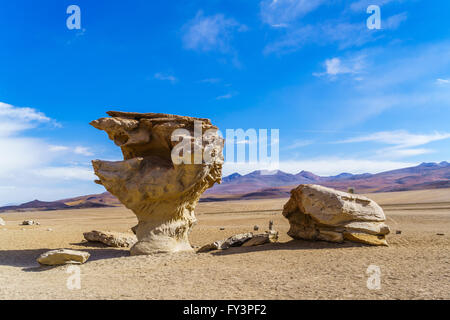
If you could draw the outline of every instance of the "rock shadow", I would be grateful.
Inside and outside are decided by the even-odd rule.
[[[310,250],[333,249],[351,248],[360,247],[374,247],[374,246],[358,243],[353,242],[333,243],[322,241],[291,240],[287,242],[278,242],[261,245],[257,246],[247,247],[232,247],[228,249],[224,250],[211,251],[210,254],[218,256],[227,255],[238,254],[242,254],[252,252],[268,251],[277,250]]]
[[[44,249],[14,250],[0,250],[0,266],[9,266],[21,268],[23,271],[32,272],[40,272],[50,270],[59,266],[40,266],[36,260],[42,253],[55,249],[43,248]],[[91,256],[85,264],[95,261],[100,260],[118,258],[130,256],[129,250],[125,249],[103,248],[87,249],[89,250],[83,249],[79,251],[89,252]],[[77,250],[76,248],[71,250]]]

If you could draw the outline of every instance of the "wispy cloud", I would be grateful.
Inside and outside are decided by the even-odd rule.
[[[397,2],[404,2],[408,0],[359,0],[354,2],[350,5],[350,9],[354,11],[365,11],[368,7],[370,5],[377,5],[381,6]]]
[[[175,76],[169,74],[161,73],[156,73],[154,76],[155,79],[164,81],[168,81],[172,83],[173,84],[179,81],[178,80]]]
[[[426,145],[433,142],[443,140],[450,139],[450,133],[442,133],[436,132],[428,134],[414,134],[404,130],[399,130],[395,131],[388,131],[378,132],[363,136],[359,136],[341,141],[337,143],[358,143],[369,142],[390,145],[390,147],[377,150],[377,153],[387,158],[410,157],[435,152],[431,149],[421,148],[414,148],[416,147]]]
[[[231,93],[229,93],[216,97],[216,101],[217,100],[232,99],[230,98],[234,97],[235,94]]]
[[[440,85],[450,85],[450,79],[444,79],[438,78],[436,81],[437,84]]]
[[[289,145],[283,148],[286,150],[292,150],[308,146],[313,144],[315,142],[312,140],[294,140],[293,142],[289,143]]]
[[[219,78],[207,78],[209,79],[204,79],[199,81],[200,83],[215,84],[221,82],[221,79]]]
[[[334,78],[339,75],[348,74],[353,74],[353,75],[361,73],[364,67],[365,63],[365,55],[357,55],[349,59],[345,59],[334,57],[336,58],[327,59],[324,63],[325,68],[325,72],[319,73],[313,73],[314,76],[322,76],[326,75]]]
[[[418,146],[427,144],[432,142],[446,139],[450,139],[450,133],[442,133],[436,132],[429,134],[414,134],[404,130],[400,130],[396,131],[388,131],[378,132],[363,136],[355,137],[338,142],[341,143],[372,142],[375,142],[392,145],[395,145],[402,148]]]
[[[241,24],[232,18],[227,18],[222,14],[218,14],[209,16],[205,16],[202,11],[199,11],[194,19],[193,19],[183,26],[184,35],[183,36],[183,44],[186,49],[205,52],[212,51],[216,51],[226,53],[233,51],[231,42],[232,42],[234,32],[242,32],[247,30],[246,26]]]
[[[274,27],[286,27],[288,23],[300,18],[311,12],[315,10],[327,1],[323,0],[265,0],[260,3],[261,17],[264,23],[268,24]]]
[[[43,196],[52,198],[71,195],[67,190],[71,188],[71,192],[78,192],[72,188],[80,181],[93,180],[92,170],[87,160],[84,165],[74,165],[69,163],[78,158],[82,158],[92,154],[88,148],[79,146],[74,148],[65,145],[51,144],[46,139],[27,136],[36,129],[50,123],[53,127],[57,122],[38,110],[30,108],[23,108],[0,102],[0,150],[5,150],[5,155],[0,158],[0,180],[9,185],[9,189],[0,189],[0,205],[11,202],[21,202]],[[61,181],[70,178],[71,182],[69,187],[58,185]],[[11,193],[10,188],[14,188],[15,192]]]

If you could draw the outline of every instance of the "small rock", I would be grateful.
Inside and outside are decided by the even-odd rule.
[[[98,242],[104,243],[105,245],[113,247],[130,247],[134,245],[137,241],[136,236],[129,234],[114,232],[108,232],[100,231],[92,230],[94,231],[83,233],[84,237],[87,241]]]
[[[5,221],[1,218],[0,219],[0,226],[5,226],[6,225]]]
[[[54,231],[50,228],[48,228],[47,231]]]
[[[268,243],[276,242],[278,238],[278,232],[272,230],[271,232],[267,232],[263,234],[254,235],[251,239],[242,244],[242,247],[247,247],[260,245]]]
[[[271,221],[273,220],[269,221],[269,231],[272,231],[273,229],[273,221]]]
[[[446,234],[441,233],[437,233],[438,236],[444,236]]]
[[[365,244],[381,246],[388,246],[384,235],[373,235],[364,233],[348,232],[344,232],[343,234],[345,239],[350,241],[357,242]]]
[[[253,233],[244,233],[246,234],[241,234],[235,235],[224,240],[216,241],[212,243],[206,245],[200,248],[197,252],[207,252],[213,250],[225,250],[231,247],[236,247],[240,246],[244,243],[249,240],[253,237]]]
[[[29,225],[27,226],[35,225],[39,225],[41,224],[37,222],[32,220],[26,220],[22,222],[22,225]]]
[[[400,230],[396,230],[396,234],[399,235],[403,232]]]
[[[259,230],[259,226],[255,225],[253,229],[254,231],[258,231]]]
[[[58,250],[53,250],[42,254],[37,258],[37,262],[38,262],[42,265],[54,265],[75,264],[82,264],[86,262],[90,256],[89,252],[78,251],[66,249],[56,249]]]
[[[221,232],[222,231],[226,229],[224,227],[220,227]]]

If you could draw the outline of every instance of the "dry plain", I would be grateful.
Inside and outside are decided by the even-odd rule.
[[[387,238],[390,247],[372,247],[350,243],[336,244],[295,240],[286,235],[289,225],[280,212],[287,199],[232,201],[200,203],[196,211],[198,222],[190,235],[191,242],[195,247],[239,233],[251,232],[256,224],[263,232],[271,219],[280,234],[279,242],[261,246],[203,253],[164,254],[148,256],[129,256],[128,249],[117,249],[84,242],[82,233],[94,229],[127,232],[137,223],[133,213],[122,207],[114,208],[37,212],[9,213],[0,215],[8,223],[0,228],[0,299],[450,299],[450,189],[432,190],[373,194],[367,195],[382,205],[392,232]],[[68,277],[67,266],[53,267],[40,267],[35,260],[43,252],[57,248],[69,248],[90,252],[91,256],[87,263],[81,266],[81,290],[69,290],[66,284]],[[377,265],[381,271],[381,288],[377,290],[367,289],[368,265]],[[21,221],[31,219],[41,222],[41,226],[20,226]]]

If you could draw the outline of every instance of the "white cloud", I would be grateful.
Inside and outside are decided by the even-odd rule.
[[[172,83],[173,84],[177,82],[178,80],[177,78],[172,75],[168,74],[160,73],[156,73],[154,76],[155,79],[164,81],[168,81]]]
[[[300,148],[311,145],[315,142],[311,140],[296,140],[292,142],[288,144],[288,146],[283,149],[287,150],[291,150]]]
[[[440,133],[436,132],[429,134],[412,134],[407,131],[403,130],[399,130],[397,131],[390,131],[378,132],[364,136],[356,137],[341,141],[338,143],[346,143],[369,142],[376,142],[390,145],[394,145],[402,148],[413,147],[427,144],[436,141],[448,139],[450,138],[450,133]]]
[[[425,145],[437,141],[450,139],[450,133],[439,133],[437,132],[429,134],[413,134],[403,130],[396,131],[390,131],[378,132],[371,134],[352,138],[337,142],[340,143],[355,143],[370,142],[388,145],[392,147],[383,148],[376,151],[376,153],[384,158],[390,158],[390,159],[416,156],[434,152],[434,150],[422,148],[414,148],[416,147]]]
[[[69,150],[69,147],[65,146],[64,146],[53,145],[49,146],[49,151],[54,152],[66,151]]]
[[[22,131],[33,128],[42,123],[49,123],[58,124],[44,114],[34,109],[26,107],[16,107],[6,103],[0,102],[0,136],[8,136],[13,135]]]
[[[221,79],[217,78],[207,78],[209,79],[205,79],[198,81],[201,83],[215,84],[221,82]]]
[[[183,44],[186,49],[198,51],[218,51],[224,53],[232,51],[231,43],[234,31],[241,32],[246,31],[247,27],[239,23],[235,20],[231,18],[226,18],[223,14],[219,14],[208,16],[204,16],[201,10],[193,19],[183,26],[184,35],[183,36]]]
[[[360,55],[352,58],[343,60],[343,59],[335,57],[336,58],[327,59],[324,64],[326,70],[322,73],[314,73],[313,76],[320,76],[327,75],[333,78],[339,75],[346,74],[359,74],[363,70],[365,63],[364,59],[366,58],[362,55]]]
[[[230,93],[216,97],[216,100],[222,100],[231,99],[234,95]]]
[[[90,167],[84,167],[68,166],[66,167],[46,167],[33,170],[34,174],[42,178],[47,178],[61,180],[76,180],[89,181],[93,181],[97,178]]]
[[[449,85],[450,83],[450,79],[444,79],[438,78],[436,81],[437,84],[440,85]]]
[[[407,20],[408,16],[406,12],[405,12],[391,16],[385,20],[382,20],[382,29],[386,29],[393,30],[397,29],[401,24]]]
[[[349,22],[348,14],[340,17],[328,19],[324,17],[320,22],[313,24],[309,24],[292,21],[289,25],[283,24],[284,33],[274,41],[267,44],[263,52],[267,54],[273,53],[284,54],[296,51],[308,44],[312,44],[322,46],[332,44],[337,44],[340,49],[346,49],[352,47],[359,47],[367,43],[375,41],[388,35],[388,33],[368,30],[365,23],[359,23]],[[407,20],[407,13],[403,12],[387,17],[382,16],[382,29],[387,30],[394,30]],[[317,8],[323,1],[310,1],[312,7]],[[298,18],[294,10],[290,10],[293,11],[287,15],[293,19]],[[284,1],[292,5],[296,1]],[[301,3],[304,1],[297,1],[296,3]],[[283,15],[278,16],[283,18]],[[277,23],[272,24],[277,26]]]
[[[265,0],[260,3],[261,13],[261,17],[264,23],[266,23],[274,27],[286,27],[286,24],[302,17],[315,10],[327,1],[323,0]]]
[[[0,149],[3,153],[0,157],[0,180],[6,188],[0,188],[0,204],[24,202],[37,198],[51,200],[55,200],[60,196],[72,196],[74,192],[78,193],[82,192],[98,190],[98,186],[85,185],[79,186],[87,180],[93,180],[92,170],[87,163],[83,165],[71,165],[77,158],[91,154],[88,148],[82,146],[73,148],[67,146],[48,143],[46,139],[26,136],[27,133],[33,133],[33,129],[43,124],[57,124],[57,122],[37,110],[29,108],[20,108],[4,103],[0,103]],[[70,178],[70,183],[66,182]]]
[[[365,12],[369,5],[376,5],[381,6],[389,4],[390,3],[407,1],[405,0],[359,0],[354,2],[350,5],[350,9],[354,11],[363,11]]]
[[[74,152],[76,154],[87,156],[91,156],[94,154],[88,149],[90,148],[80,146],[76,146],[78,147],[75,147]]]

